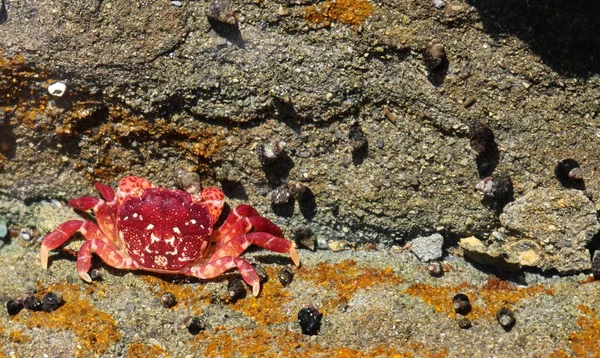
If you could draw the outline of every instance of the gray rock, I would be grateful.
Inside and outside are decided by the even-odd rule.
[[[6,221],[0,218],[0,239],[4,238],[8,233],[8,229],[7,226]]]
[[[580,190],[539,188],[531,191],[505,207],[500,219],[505,234],[497,231],[491,234],[486,244],[474,237],[462,239],[459,244],[465,250],[465,254],[476,261],[507,269],[519,269],[524,266],[549,270],[554,269],[563,274],[590,269],[591,264],[587,247],[593,237],[600,229],[594,205]]]
[[[414,239],[411,244],[411,250],[421,261],[426,262],[438,259],[442,257],[442,250],[444,239],[442,235],[438,233],[425,237],[419,237]]]

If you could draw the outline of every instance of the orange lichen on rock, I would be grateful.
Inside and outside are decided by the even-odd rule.
[[[175,296],[177,304],[173,307],[197,307],[201,301],[205,300],[206,296],[202,294],[203,288],[196,285],[192,285],[179,283],[173,283],[159,277],[151,275],[142,275],[141,278],[148,284],[149,288],[157,298],[160,298],[164,293],[169,292]]]
[[[284,308],[286,303],[291,301],[290,295],[287,289],[282,287],[276,278],[278,269],[266,266],[265,270],[270,279],[262,287],[260,295],[256,298],[251,298],[237,301],[229,307],[235,311],[242,312],[255,320],[258,324],[263,326],[271,324],[277,324],[294,321],[296,318],[285,313]]]
[[[120,340],[120,336],[115,319],[105,312],[99,310],[86,300],[81,298],[78,286],[70,284],[55,284],[43,289],[38,288],[38,292],[42,294],[52,291],[61,292],[63,295],[64,305],[52,312],[37,312],[29,311],[28,314],[22,314],[15,317],[15,321],[24,324],[29,328],[40,327],[51,329],[70,330],[74,332],[77,337],[80,348],[79,354],[84,352],[98,355],[107,351],[107,349]]]
[[[337,264],[319,263],[314,268],[302,267],[298,273],[298,277],[305,280],[310,281],[329,292],[335,293],[336,297],[328,301],[323,301],[323,307],[319,308],[325,313],[330,312],[340,305],[349,301],[357,290],[374,286],[380,284],[395,286],[404,282],[403,278],[393,273],[392,268],[380,269],[358,266],[354,260],[345,260]]]
[[[458,285],[448,286],[438,286],[416,283],[408,287],[404,292],[409,295],[418,297],[427,303],[434,307],[435,311],[444,313],[451,317],[455,316],[452,301],[454,295],[461,293],[465,294],[469,297],[472,307],[472,311],[467,315],[471,320],[480,318],[495,319],[496,312],[500,309],[505,306],[512,308],[524,298],[542,293],[553,295],[554,291],[541,285],[534,285],[522,288],[494,277],[490,277],[486,285],[479,287],[464,282]]]
[[[574,332],[569,335],[569,339],[572,349],[577,357],[600,357],[600,319],[596,310],[580,304],[579,308],[583,315],[578,318],[577,323],[581,329],[579,332]]]
[[[155,344],[146,344],[139,342],[137,342],[130,345],[128,349],[127,357],[130,358],[147,357],[166,358],[170,357],[170,354],[166,352],[163,348],[158,346]]]
[[[324,4],[320,5],[309,6],[305,11],[304,15],[307,22],[328,26],[332,22],[338,22],[344,24],[357,26],[363,23],[368,16],[372,13],[374,7],[366,0],[327,0]]]
[[[6,58],[3,51],[0,49],[0,96],[3,100],[3,110],[8,114],[13,114],[18,124],[23,124],[30,128],[34,128],[36,116],[44,111],[48,98],[48,94],[45,90],[44,84],[50,76],[50,72],[36,67],[27,63],[22,55],[17,55],[11,58]]]
[[[389,347],[379,347],[367,352],[363,352],[351,348],[336,346],[325,346],[318,344],[316,340],[308,339],[298,332],[293,332],[283,327],[269,327],[245,328],[239,327],[232,330],[218,329],[209,336],[200,334],[194,338],[194,343],[203,348],[205,357],[230,357],[234,356],[251,357],[333,357],[337,358],[350,357],[364,358],[379,357],[414,357],[413,351],[419,352],[418,357],[446,357],[446,352],[428,352],[422,344],[408,345],[405,349],[399,350]]]
[[[17,343],[22,343],[31,341],[31,337],[28,335],[24,334],[21,330],[17,329],[16,329],[9,331],[7,334],[7,336],[12,342]]]
[[[328,298],[323,300],[323,304],[319,309],[326,314],[332,312],[342,304],[348,302],[357,290],[379,284],[396,285],[403,282],[402,278],[394,274],[390,268],[383,270],[357,266],[356,261],[346,260],[336,264],[320,263],[313,268],[302,267],[297,271],[296,279],[309,281],[322,288],[327,292]],[[275,279],[279,268],[266,266],[265,269],[270,280],[263,285],[260,296],[253,300],[242,300],[231,305],[231,309],[241,312],[252,318],[260,325],[278,324],[288,322],[295,321],[296,317],[285,312],[286,304],[291,301],[290,293]]]

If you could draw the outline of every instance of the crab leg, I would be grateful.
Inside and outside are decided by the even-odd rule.
[[[253,229],[258,232],[265,232],[278,237],[282,237],[283,234],[280,228],[265,217],[257,216],[252,216],[250,217],[243,217],[238,220],[227,228],[223,230],[219,229],[217,234],[214,240],[218,243],[225,243],[237,236],[249,232]],[[235,215],[233,211],[228,218]]]
[[[134,270],[139,269],[138,265],[131,260],[125,260],[122,256],[111,243],[98,239],[93,239],[85,242],[78,251],[76,267],[78,274],[84,281],[91,282],[92,280],[88,273],[91,266],[91,261],[92,253],[96,253],[105,263],[112,267],[124,269],[123,268]]]
[[[214,260],[221,257],[232,256],[238,257],[248,247],[253,244],[271,251],[282,253],[289,253],[290,256],[295,265],[299,265],[300,262],[298,254],[292,242],[280,237],[275,236],[265,232],[254,232],[252,233],[238,235],[226,242],[219,242],[215,245],[213,254],[210,259]]]
[[[53,231],[45,236],[42,242],[40,253],[40,259],[42,267],[46,269],[48,265],[48,259],[49,251],[57,248],[64,244],[69,238],[77,232],[79,232],[88,240],[107,240],[106,236],[105,236],[96,224],[90,221],[76,220],[70,220],[61,224]]]
[[[182,272],[182,274],[196,277],[202,279],[208,279],[216,277],[228,270],[237,267],[242,277],[246,283],[252,287],[252,292],[255,297],[260,293],[260,280],[254,268],[245,260],[239,257],[227,256],[217,259],[205,264],[196,265],[189,267]]]
[[[249,217],[260,216],[260,215],[252,206],[245,204],[240,204],[230,212],[223,224],[219,228],[216,232],[214,240],[219,242],[223,235],[223,234],[230,230],[234,224],[245,217]]]

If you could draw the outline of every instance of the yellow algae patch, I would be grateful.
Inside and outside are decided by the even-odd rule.
[[[12,342],[17,343],[23,343],[31,341],[31,337],[28,335],[24,334],[21,330],[17,329],[16,329],[9,331],[7,334],[7,336]]]
[[[143,358],[150,357],[163,358],[167,358],[171,356],[162,348],[155,344],[144,344],[140,342],[137,342],[130,345],[128,349],[127,357],[130,358],[139,358],[137,357]]]
[[[299,271],[297,276],[304,280],[310,281],[322,288],[335,294],[337,297],[329,301],[325,301],[321,310],[326,313],[332,311],[341,304],[348,302],[357,290],[378,285],[396,286],[404,282],[403,278],[393,273],[392,268],[380,269],[358,266],[354,260],[345,260],[336,264],[319,263],[313,268],[302,267]]]
[[[391,267],[383,270],[357,266],[353,260],[346,260],[336,264],[320,263],[313,268],[304,266],[297,271],[295,280],[303,280],[312,282],[324,291],[326,296],[320,309],[325,314],[332,312],[342,304],[348,302],[357,290],[380,284],[384,284],[393,286],[402,283],[403,279],[393,273]],[[263,285],[259,298],[241,300],[230,306],[233,310],[241,312],[252,318],[260,325],[278,324],[297,320],[295,316],[285,312],[285,305],[291,301],[289,291],[283,287],[276,278],[279,267],[264,267],[270,280]]]
[[[82,299],[76,285],[66,284],[56,284],[50,286],[46,289],[37,291],[43,293],[52,291],[61,292],[63,295],[64,304],[54,312],[29,312],[29,314],[21,314],[15,317],[15,321],[24,324],[29,328],[40,327],[52,329],[69,330],[74,331],[81,349],[78,355],[85,353],[101,354],[105,352],[114,344],[120,340],[120,336],[115,319],[107,313],[99,310],[85,299]]]
[[[575,353],[576,356],[585,357],[600,357],[600,320],[596,310],[583,305],[578,306],[583,315],[578,318],[577,323],[582,329],[578,332],[574,332],[569,335],[569,339],[572,349]]]
[[[328,26],[332,22],[338,22],[344,24],[357,26],[363,23],[368,16],[372,13],[374,7],[366,0],[327,0],[324,4],[311,6],[306,8],[304,16],[307,22]]]
[[[541,285],[534,285],[523,288],[517,287],[510,283],[499,279],[495,277],[490,277],[486,285],[479,287],[471,285],[465,282],[458,285],[448,286],[437,286],[422,284],[414,284],[407,288],[404,293],[421,298],[424,301],[434,307],[437,312],[441,312],[446,314],[450,317],[454,317],[455,313],[452,304],[452,298],[458,293],[463,293],[468,296],[472,306],[472,310],[467,317],[473,319],[484,318],[491,319],[495,319],[496,312],[504,306],[513,307],[524,298],[542,293],[553,295],[554,291]]]
[[[148,284],[149,288],[156,297],[160,298],[164,293],[169,292],[175,295],[176,305],[172,307],[194,307],[209,296],[202,294],[203,288],[196,285],[169,282],[156,276],[148,275],[141,276],[142,280]],[[196,314],[200,312],[197,310]]]
[[[362,352],[358,350],[345,347],[336,346],[330,347],[321,345],[297,332],[292,332],[282,327],[259,327],[251,329],[238,327],[232,330],[222,329],[217,330],[209,336],[201,334],[193,338],[195,344],[204,346],[204,356],[211,357],[230,357],[234,356],[275,358],[280,357],[330,357],[334,358],[353,357],[361,358],[374,357],[414,357],[413,352],[419,352],[418,357],[446,357],[446,351],[432,352],[427,351],[422,343],[408,344],[401,350],[381,346],[367,352]]]
[[[266,266],[265,270],[269,279],[262,287],[260,295],[256,298],[252,297],[250,293],[246,299],[240,300],[231,305],[230,308],[235,311],[242,312],[256,321],[260,325],[276,324],[293,321],[297,318],[291,316],[284,311],[284,305],[291,301],[290,295],[287,289],[283,288],[277,279],[277,273],[280,268]]]

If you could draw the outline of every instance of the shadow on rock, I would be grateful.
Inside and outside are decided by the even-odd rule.
[[[0,25],[4,23],[8,20],[8,14],[7,12],[5,0],[3,0],[1,1],[0,10]]]
[[[598,19],[600,15],[600,2],[576,0],[572,1],[542,0],[468,0],[468,3],[478,9],[487,32],[499,39],[511,35],[515,35],[529,46],[542,60],[556,71],[564,75],[587,76],[591,73],[596,73],[600,71],[600,65],[598,61],[600,57],[600,23]]]

